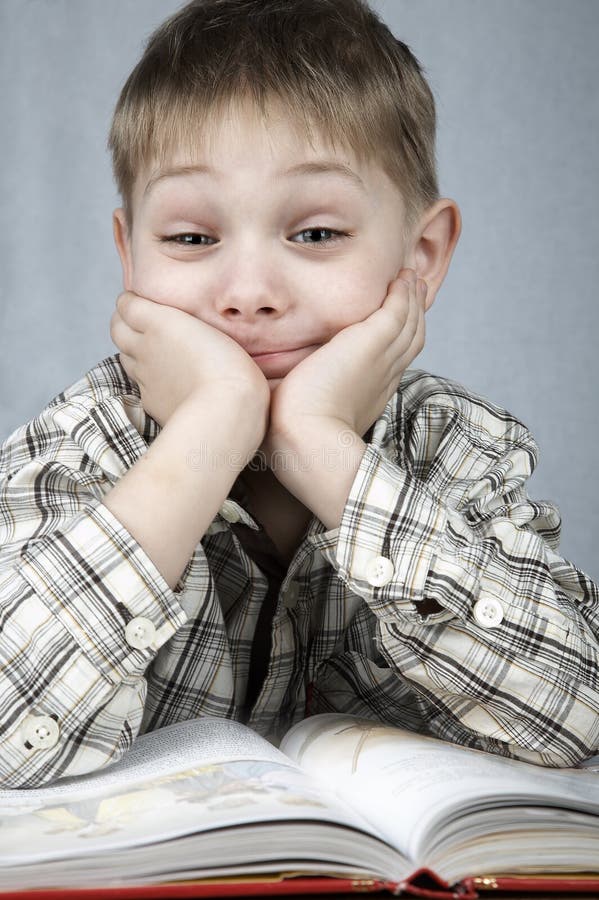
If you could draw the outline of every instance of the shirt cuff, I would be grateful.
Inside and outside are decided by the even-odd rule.
[[[102,501],[90,503],[62,528],[27,544],[21,555],[20,572],[52,614],[70,633],[97,670],[115,683],[127,676],[143,672],[158,650],[187,621],[188,616],[161,574],[146,553]]]
[[[340,577],[352,590],[363,597],[378,617],[397,620],[398,616],[410,622],[423,621],[437,624],[456,615],[466,615],[464,604],[447,602],[455,587],[459,595],[470,599],[477,589],[479,576],[457,560],[441,558],[441,544],[445,535],[448,513],[446,506],[430,493],[422,482],[382,455],[381,450],[368,443],[346,501],[339,528],[319,535],[318,547],[337,570]],[[443,609],[423,617],[417,605],[427,599],[436,599]],[[427,580],[433,565],[439,585],[446,579],[452,586],[452,591],[432,589]]]

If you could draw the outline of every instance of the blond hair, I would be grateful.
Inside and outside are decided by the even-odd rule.
[[[313,128],[330,146],[349,146],[359,162],[377,162],[400,191],[405,206],[406,230],[410,229],[422,211],[439,197],[435,158],[435,105],[433,95],[410,48],[396,38],[364,0],[193,0],[159,26],[149,38],[144,53],[124,85],[116,106],[108,140],[116,183],[123,202],[128,228],[132,228],[132,194],[137,174],[153,160],[162,166],[174,149],[192,151],[233,104],[250,100],[266,119],[269,102],[278,101],[296,127],[311,142]]]

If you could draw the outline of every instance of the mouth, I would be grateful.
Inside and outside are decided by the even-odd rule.
[[[315,344],[288,350],[257,354],[252,356],[255,362],[261,366],[266,373],[272,377],[278,377],[280,373],[285,371],[305,358],[315,349],[320,345]]]

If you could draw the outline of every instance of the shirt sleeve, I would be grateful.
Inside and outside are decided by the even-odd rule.
[[[89,424],[86,411],[71,405],[65,419],[73,426],[69,435],[57,423],[61,417],[56,410],[17,430],[0,449],[0,786],[6,788],[32,787],[95,770],[123,756],[140,729],[147,685],[143,673],[164,643],[188,620],[177,596],[181,581],[173,592],[149,557],[104,504],[101,497],[110,489],[110,481],[72,437]],[[123,426],[131,442],[134,428]]]
[[[547,766],[572,766],[596,752],[599,746],[599,589],[592,580],[558,553],[561,519],[554,504],[528,498],[525,482],[536,466],[538,447],[523,423],[474,406],[459,410],[428,404],[417,413],[398,457],[390,460],[381,449],[368,443],[345,506],[331,560],[343,581],[364,599],[377,619],[376,645],[389,668],[417,694],[430,734],[461,744]]]

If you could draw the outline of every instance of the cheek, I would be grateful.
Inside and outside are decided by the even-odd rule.
[[[360,276],[347,279],[342,283],[336,282],[329,294],[329,301],[326,306],[331,333],[335,333],[346,326],[363,320],[380,308],[387,294],[388,281],[381,277],[372,275],[368,277]]]
[[[194,305],[194,298],[197,305],[197,284],[192,280],[190,272],[186,272],[184,267],[169,265],[169,261],[163,257],[158,259],[142,253],[133,259],[132,286],[133,292],[154,302],[180,309],[186,312],[191,312]]]

